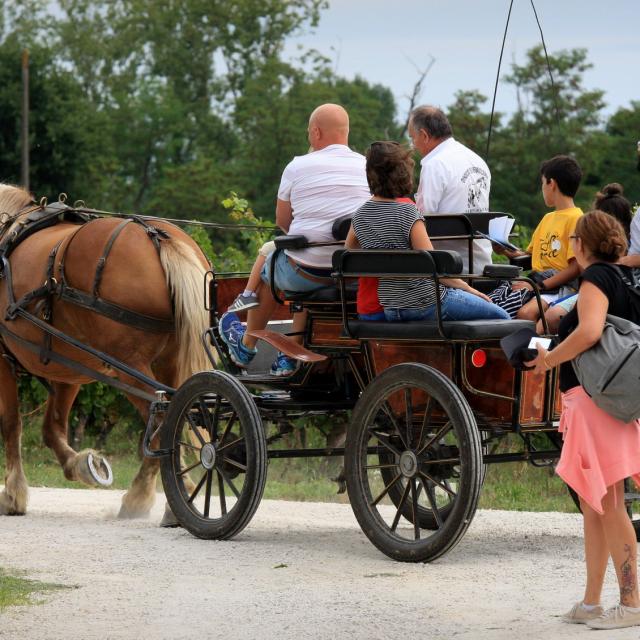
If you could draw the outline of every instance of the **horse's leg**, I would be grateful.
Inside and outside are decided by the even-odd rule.
[[[155,501],[156,493],[156,481],[160,466],[159,459],[143,457],[141,465],[129,489],[123,497],[118,518],[133,518],[144,517],[148,515]],[[138,370],[168,386],[176,387],[178,383],[178,365],[176,357],[177,347],[175,340],[171,339],[163,350],[152,370],[148,366],[138,367]],[[129,394],[126,396],[139,412],[145,425],[147,424],[150,406],[148,401]],[[152,448],[157,448],[160,436],[156,436],[151,443]],[[137,385],[136,381],[130,380],[130,384]]]
[[[0,496],[0,515],[24,515],[26,511],[28,498],[28,484],[22,467],[21,450],[22,425],[19,410],[17,383],[14,375],[9,365],[5,359],[0,356],[0,430],[4,441],[6,464],[5,487]]]
[[[160,466],[159,459],[144,457],[140,468],[129,489],[123,498],[119,517],[124,518],[142,517],[147,515],[154,503],[156,491],[156,481]],[[153,373],[156,379],[167,386],[177,387],[179,381],[178,366],[175,356],[177,349],[175,342],[171,340],[159,358],[157,363],[154,367]],[[138,410],[146,426],[149,413],[149,403],[137,397],[128,395],[129,399]],[[179,525],[167,503],[161,526],[170,527]],[[159,443],[159,435],[151,443],[152,448],[156,448]],[[187,477],[184,482],[190,482]]]
[[[57,382],[50,382],[54,392],[48,398],[42,429],[44,444],[53,451],[63,470],[65,477],[69,480],[83,482],[90,485],[97,485],[96,479],[90,471],[89,464],[89,455],[93,457],[94,466],[97,470],[101,469],[103,460],[95,450],[87,449],[77,453],[68,443],[68,420],[71,409],[79,391],[81,385]]]

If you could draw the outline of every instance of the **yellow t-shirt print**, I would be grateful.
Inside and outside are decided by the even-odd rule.
[[[574,258],[572,245],[569,237],[574,234],[575,228],[578,220],[583,213],[581,209],[576,207],[552,212],[545,215],[535,230],[527,250],[532,256],[532,268],[537,271],[543,271],[548,269],[561,270],[567,267],[570,259]]]

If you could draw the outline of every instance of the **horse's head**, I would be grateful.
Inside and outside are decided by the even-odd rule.
[[[16,216],[34,202],[32,195],[23,188],[7,184],[0,184],[0,231],[8,223],[14,220]]]

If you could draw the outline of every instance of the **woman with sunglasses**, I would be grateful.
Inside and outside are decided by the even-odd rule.
[[[433,250],[423,218],[413,203],[399,202],[395,199],[405,196],[412,191],[414,162],[409,151],[394,141],[374,142],[366,152],[366,174],[372,197],[355,212],[346,242],[346,248],[379,249],[410,249]],[[406,279],[379,279],[378,294],[387,321],[436,320],[436,301],[437,289],[433,279],[425,277]],[[488,297],[460,279],[443,279],[439,291],[441,303],[442,320],[509,319],[508,313],[490,301]]]
[[[563,405],[559,429],[563,436],[563,446],[556,472],[579,495],[584,521],[586,584],[584,596],[562,619],[569,623],[582,623],[596,629],[612,629],[640,624],[640,599],[638,594],[636,534],[626,511],[624,488],[624,479],[631,476],[637,484],[640,480],[640,420],[626,424],[608,414],[597,406],[579,383],[571,363],[575,357],[591,348],[601,339],[607,313],[630,320],[631,310],[628,290],[619,272],[608,265],[618,263],[627,250],[627,239],[622,224],[612,216],[601,211],[593,211],[580,218],[570,239],[577,262],[583,271],[577,304],[561,321],[559,329],[560,343],[550,353],[538,346],[538,358],[528,363],[541,372],[560,366],[560,387]],[[620,603],[604,612],[599,603],[609,556],[614,564],[620,590]],[[619,267],[629,278],[630,268]]]

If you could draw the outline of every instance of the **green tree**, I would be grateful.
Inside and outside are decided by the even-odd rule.
[[[492,208],[513,212],[525,225],[534,226],[546,210],[540,196],[539,167],[541,161],[559,153],[575,155],[586,173],[583,187],[578,194],[578,203],[587,207],[598,185],[594,184],[593,173],[596,165],[591,142],[601,121],[601,111],[604,105],[602,90],[586,90],[583,81],[584,73],[592,66],[587,60],[586,49],[577,49],[558,52],[549,56],[549,63],[553,77],[553,84],[549,77],[546,63],[541,46],[528,51],[525,64],[513,64],[510,75],[506,76],[506,82],[515,88],[519,107],[507,124],[496,131],[491,151],[492,187]]]
[[[80,197],[87,183],[96,185],[104,174],[102,147],[100,139],[103,117],[83,95],[72,73],[60,67],[55,61],[51,50],[43,46],[33,45],[30,51],[30,184],[37,194],[55,198],[61,190],[68,191],[71,197]],[[22,45],[16,33],[8,36],[0,46],[0,167],[0,175],[5,182],[19,183],[21,175],[21,102],[22,88],[21,65]]]

